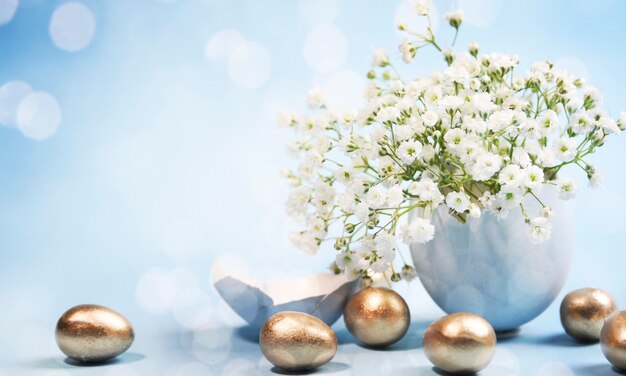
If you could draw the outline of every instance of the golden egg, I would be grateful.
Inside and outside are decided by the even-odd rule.
[[[580,341],[590,342],[598,340],[605,320],[608,316],[617,310],[617,305],[611,296],[606,292],[600,289],[590,288],[583,288],[571,292],[564,297],[560,307],[560,317],[562,325],[568,335]]]
[[[609,316],[606,320],[601,331],[600,337],[601,349],[607,359],[615,368],[626,371],[626,311],[622,311],[620,312],[616,312]]]
[[[480,316],[470,313],[456,313],[447,316],[431,324],[424,335],[423,346],[426,356],[435,366],[448,373],[475,373],[486,367],[492,359],[495,353],[496,335],[492,326]]]
[[[349,301],[344,309],[344,321],[349,332],[366,345],[374,347],[383,347],[399,341],[407,332],[410,322],[410,311],[404,299],[394,291],[386,288],[368,287],[355,294]]]
[[[128,320],[120,314],[113,310],[99,305],[80,305],[67,310],[57,322],[56,331],[56,341],[62,352],[70,358],[82,362],[102,362],[118,356],[127,350],[132,344],[134,340],[134,331]]]
[[[338,344],[335,332],[321,320],[311,315],[299,312],[284,311],[273,315],[265,323],[260,332],[259,339],[260,347],[263,354],[269,361],[277,367],[290,372],[310,370],[321,366],[331,361],[336,353]]]

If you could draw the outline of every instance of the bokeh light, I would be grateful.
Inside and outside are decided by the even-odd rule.
[[[241,46],[246,44],[246,39],[237,30],[227,29],[216,33],[209,39],[205,48],[205,57],[210,62],[228,61],[233,51]]]
[[[175,220],[168,225],[163,233],[162,243],[164,252],[173,259],[178,260],[187,260],[199,255],[208,248],[206,241],[201,228],[197,223],[188,219],[183,218]]]
[[[337,16],[339,11],[339,1],[335,0],[318,0],[314,1],[306,0],[298,0],[298,8],[301,18],[308,24],[312,26],[320,24],[328,24],[333,23]]]
[[[260,87],[267,82],[271,71],[272,63],[270,54],[266,47],[258,43],[252,42],[248,42],[239,45],[234,48],[230,54],[228,61],[228,71],[230,79],[237,85],[249,89],[255,89]]]
[[[585,211],[590,213],[594,212],[601,212],[603,215],[592,215],[583,217],[584,224],[595,233],[604,235],[621,233],[626,224],[626,219],[623,214],[626,212],[626,198],[621,194],[613,190],[603,189],[603,192],[591,192],[588,199],[582,204]]]
[[[308,65],[315,70],[321,72],[329,72],[338,69],[344,64],[348,51],[348,43],[343,33],[335,25],[321,25],[314,28],[307,34],[303,49],[305,59]]]
[[[61,121],[62,114],[58,102],[51,94],[44,92],[35,92],[26,96],[20,103],[18,107],[16,119],[17,125],[24,136],[37,140],[43,140],[48,138],[55,134]]]
[[[212,302],[210,298],[205,292],[198,288],[188,288],[180,291],[173,305],[172,312],[175,319],[183,328],[194,329],[200,329],[209,327],[216,322],[217,315],[212,306]]]
[[[359,108],[364,103],[363,94],[366,81],[364,75],[352,70],[342,70],[333,74],[329,79],[324,87],[324,91],[326,95],[326,103],[330,109],[341,111],[342,110]]]
[[[19,7],[22,8],[27,8],[35,6],[40,4],[45,0],[19,0]]]
[[[96,30],[96,20],[91,10],[83,4],[79,2],[68,2],[56,8],[52,16],[49,27],[50,36],[57,47],[70,52],[75,52],[83,49],[91,43]]]
[[[497,19],[500,13],[502,2],[499,0],[458,0],[457,9],[461,9],[464,14],[463,21],[473,26],[484,28],[493,24]]]
[[[196,288],[197,282],[195,275],[186,269],[178,268],[171,270],[167,270],[160,268],[152,268],[145,272],[138,283],[136,291],[136,299],[142,309],[148,312],[156,314],[161,314],[169,312],[181,292],[187,289]]]
[[[17,121],[16,117],[19,104],[24,98],[34,91],[28,83],[21,81],[10,81],[0,87],[0,125],[15,126],[17,125]]]
[[[214,327],[202,330],[196,330],[189,335],[186,333],[183,334],[181,340],[183,347],[200,361],[206,364],[217,364],[222,362],[227,359],[232,350],[232,344],[233,332],[231,328],[221,327],[217,323]]]
[[[15,14],[19,4],[19,0],[0,0],[0,26],[9,23],[13,18]]]

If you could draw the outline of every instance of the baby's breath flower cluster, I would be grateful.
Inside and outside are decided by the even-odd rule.
[[[429,25],[425,34],[416,33],[400,23],[398,27],[406,35],[399,47],[402,60],[410,64],[419,50],[429,47],[441,54],[448,67],[427,77],[406,81],[399,78],[386,50],[375,50],[364,96],[365,104],[362,108],[339,112],[326,107],[324,93],[318,87],[308,92],[308,104],[313,113],[302,116],[287,111],[279,114],[279,122],[296,130],[300,137],[289,148],[299,161],[298,169],[285,173],[293,188],[287,203],[288,213],[306,222],[305,230],[292,235],[292,241],[305,252],[315,253],[323,242],[330,240],[337,252],[332,269],[367,278],[382,275],[392,281],[414,278],[415,272],[398,251],[400,240],[407,244],[429,242],[437,231],[430,221],[431,212],[441,205],[446,205],[450,214],[462,222],[478,218],[485,209],[499,218],[505,218],[514,209],[522,212],[530,239],[540,243],[550,238],[552,209],[542,198],[542,187],[555,186],[561,199],[572,199],[579,188],[574,180],[560,175],[565,166],[578,166],[585,172],[591,187],[602,183],[601,174],[587,161],[587,157],[605,143],[608,135],[620,132],[626,125],[626,113],[615,122],[600,107],[602,99],[598,91],[547,61],[534,64],[528,73],[520,74],[516,71],[519,61],[517,56],[498,53],[479,55],[479,45],[471,43],[466,53],[440,47]],[[429,1],[417,0],[412,3],[417,17],[425,17],[430,25]],[[462,11],[454,11],[444,16],[456,34],[463,20]],[[536,200],[542,209],[530,214],[524,204],[526,196]],[[399,267],[396,258],[403,260]]]

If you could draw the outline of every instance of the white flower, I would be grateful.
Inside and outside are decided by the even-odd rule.
[[[377,187],[372,187],[367,193],[366,197],[366,201],[370,208],[377,209],[383,207],[387,199],[385,193]]]
[[[405,264],[401,271],[402,278],[406,281],[409,282],[413,280],[417,277],[417,273],[414,267]]]
[[[445,14],[445,18],[449,23],[452,27],[457,28],[461,25],[463,18],[463,12],[460,10],[455,10]]]
[[[577,185],[573,179],[567,178],[559,178],[557,181],[557,189],[559,193],[559,196],[561,199],[568,200],[576,196],[578,189]]]
[[[562,161],[570,161],[576,156],[577,150],[576,151],[577,144],[575,138],[562,137],[559,139],[554,141],[553,145],[553,149],[556,157],[557,158]]]
[[[431,1],[429,0],[413,0],[411,5],[413,9],[417,14],[421,16],[425,16],[428,14]]]
[[[349,190],[339,195],[337,200],[337,204],[340,208],[346,212],[354,212],[357,203],[356,201],[356,197],[354,193]]]
[[[284,127],[291,126],[297,124],[298,120],[298,116],[295,112],[289,111],[279,111],[276,119],[277,123],[280,127]]]
[[[340,269],[348,271],[352,271],[358,268],[358,264],[356,262],[354,254],[349,252],[339,252],[336,257],[335,262]]]
[[[462,129],[458,128],[448,130],[444,136],[444,140],[447,142],[447,147],[453,150],[457,150],[461,146],[462,142],[465,138],[465,133]]]
[[[500,168],[502,164],[502,159],[500,156],[490,153],[483,153],[477,157],[476,162],[472,167],[471,171],[472,175],[477,181],[481,181],[486,180],[492,177]]]
[[[511,164],[505,167],[499,172],[498,181],[501,184],[508,184],[516,186],[520,185],[525,178],[524,174],[522,170],[519,166]]]
[[[319,211],[324,211],[330,208],[334,203],[335,194],[335,190],[333,186],[326,183],[320,182],[315,185],[313,190],[312,199],[312,203],[316,206]]]
[[[543,169],[537,166],[533,165],[528,167],[524,169],[524,185],[531,190],[540,187],[544,180],[544,173]]]
[[[408,188],[408,192],[412,195],[419,197],[420,201],[430,202],[434,204],[440,204],[443,200],[443,196],[440,191],[436,183],[431,180],[432,179],[422,178],[420,181],[411,183]]]
[[[402,188],[399,184],[396,184],[388,189],[387,194],[387,202],[390,207],[397,207],[404,202],[404,194]]]
[[[551,218],[554,214],[554,213],[551,207],[547,206],[545,206],[541,209],[540,214],[540,215],[546,218]]]
[[[291,233],[289,237],[292,243],[295,246],[307,254],[312,255],[316,254],[319,247],[319,242],[312,235],[305,232],[299,232],[295,233]]]
[[[409,245],[413,243],[425,243],[431,240],[434,236],[435,231],[435,227],[426,219],[420,218],[416,218],[407,225],[403,226],[402,232],[402,236],[405,243]]]
[[[448,193],[446,197],[446,203],[449,208],[454,211],[458,213],[462,213],[470,209],[470,199],[468,195],[464,193],[452,191],[452,192]]]
[[[557,114],[552,110],[546,110],[538,119],[539,132],[544,136],[548,136],[557,129],[559,128],[559,119]]]
[[[386,260],[386,262],[392,262],[395,257],[395,250],[397,247],[397,241],[396,237],[386,232],[381,232],[374,238],[375,245],[374,247],[378,255]]]
[[[472,218],[480,218],[482,213],[481,214],[481,210],[478,204],[474,203],[471,203],[469,209],[469,213]]]
[[[362,223],[364,223],[368,222],[370,214],[370,208],[368,204],[364,202],[360,202],[360,203],[356,205],[354,212],[355,217]]]
[[[286,207],[287,214],[291,216],[296,218],[304,216],[307,212],[308,204],[311,198],[311,191],[308,187],[301,185],[292,190],[289,195],[287,200]]]
[[[397,150],[397,154],[402,162],[407,164],[411,164],[416,160],[414,159],[419,158],[422,151],[422,145],[419,141],[415,141],[411,140],[412,141],[405,141],[401,143]]]
[[[309,90],[308,93],[307,98],[307,102],[310,108],[314,109],[323,107],[325,104],[325,95],[322,89],[318,87]]]
[[[553,167],[557,165],[558,163],[555,152],[552,148],[543,148],[538,151],[537,156],[537,164],[544,167]]]
[[[580,111],[573,114],[570,118],[570,126],[575,133],[580,134],[587,134],[592,131],[594,127],[593,124],[593,120],[587,111]]]
[[[392,122],[397,120],[400,115],[400,113],[396,107],[394,106],[388,106],[390,107],[385,107],[380,110],[377,115],[377,120],[384,123],[385,122]]]
[[[527,138],[533,140],[540,138],[542,134],[540,130],[539,123],[534,120],[530,119],[527,119],[523,125],[521,131],[522,135]]]
[[[338,168],[335,173],[334,175],[337,180],[338,181],[345,184],[350,183],[358,173],[356,169],[354,167],[350,166],[343,166],[339,168]]]
[[[504,185],[496,196],[498,201],[501,206],[507,209],[511,209],[516,207],[521,203],[522,197],[523,192],[521,188],[517,186],[511,185]]]
[[[491,207],[494,199],[495,199],[494,195],[489,192],[490,191],[485,191],[481,197],[480,196],[479,201],[483,206],[483,207],[487,208]]]
[[[408,125],[400,125],[402,126],[398,126],[395,130],[395,135],[398,140],[404,141],[409,139],[413,137],[416,133],[416,128],[412,126]]]
[[[596,188],[601,187],[604,181],[603,175],[599,171],[595,171],[589,175],[588,179],[588,183],[589,187],[594,188]]]
[[[430,127],[435,125],[439,119],[439,115],[435,111],[429,110],[422,115],[423,124],[429,127]]]
[[[417,51],[417,49],[415,45],[414,44],[410,42],[408,38],[404,38],[398,48],[401,53],[403,62],[407,64],[411,63],[413,60]]]
[[[482,134],[483,133],[487,130],[487,125],[485,121],[479,118],[464,117],[463,121],[462,126],[464,130],[471,132]]]
[[[378,49],[374,51],[371,65],[374,67],[384,67],[388,65],[389,63],[389,59],[386,50],[382,49]]]
[[[600,124],[604,130],[606,130],[608,134],[616,133],[620,133],[620,129],[617,124],[614,120],[607,117],[601,117],[600,122]]]
[[[453,95],[445,95],[439,103],[443,108],[449,111],[452,111],[458,109],[464,103],[463,99],[457,96]]]
[[[552,224],[548,222],[547,218],[540,216],[530,220],[530,231],[531,239],[536,243],[541,243],[547,241],[551,236],[552,228]]]
[[[513,150],[511,162],[519,165],[522,167],[527,167],[531,165],[532,161],[529,155],[529,154],[524,148],[520,147],[514,147]]]
[[[436,152],[434,147],[432,145],[428,144],[423,146],[422,151],[422,159],[427,162],[431,161],[434,156]]]
[[[482,113],[488,113],[498,107],[492,102],[490,93],[482,92],[481,93],[477,93],[472,96],[470,103],[475,110]]]
[[[424,99],[427,105],[432,105],[437,104],[440,100],[442,96],[441,88],[436,86],[430,86],[426,91],[424,95]]]

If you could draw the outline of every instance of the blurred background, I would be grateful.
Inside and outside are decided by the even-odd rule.
[[[0,0],[0,373],[64,374],[53,336],[55,322],[64,311],[75,304],[98,303],[123,312],[136,326],[143,354],[135,354],[148,369],[177,373],[166,356],[149,357],[150,348],[167,354],[172,343],[145,338],[180,334],[211,322],[234,328],[243,323],[219,298],[211,285],[212,270],[217,260],[256,280],[323,272],[335,255],[329,246],[313,257],[304,255],[288,243],[288,231],[298,228],[282,211],[287,189],[279,170],[290,166],[284,146],[292,134],[275,126],[275,113],[282,108],[304,110],[306,91],[313,86],[325,87],[331,108],[358,106],[373,50],[383,47],[399,60],[397,20],[421,27],[406,1],[292,0],[257,1],[207,0]],[[437,35],[449,44],[453,35],[441,15],[459,6],[466,15],[457,44],[459,50],[475,39],[483,52],[499,51],[519,54],[524,70],[534,61],[548,59],[586,79],[605,95],[605,106],[614,118],[626,107],[626,75],[623,68],[626,3],[617,0],[559,1],[434,0],[433,13]],[[603,287],[625,303],[623,242],[626,219],[626,137],[617,136],[591,160],[605,175],[604,189],[589,191],[580,174],[581,192],[576,202],[576,255],[566,290],[586,286]],[[206,343],[211,352],[193,342],[180,367],[214,367],[225,374],[246,366],[244,359],[232,366],[224,363],[233,345],[227,341]],[[441,312],[416,282],[397,286],[410,303],[413,316],[421,320],[438,318]],[[402,71],[409,78],[443,68],[443,60],[421,50],[413,64]],[[113,369],[109,374],[135,373],[132,363]],[[229,329],[222,329],[221,338],[229,338]]]

